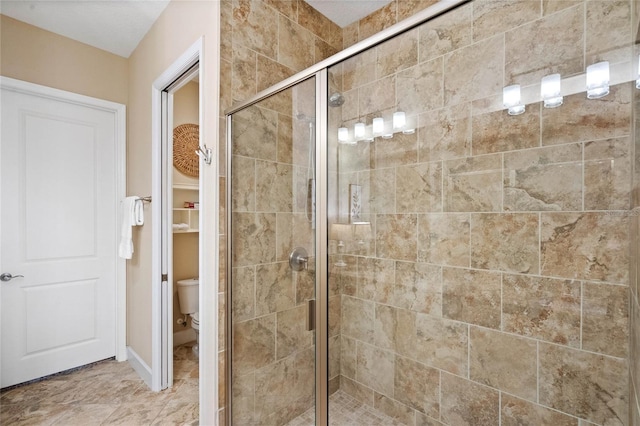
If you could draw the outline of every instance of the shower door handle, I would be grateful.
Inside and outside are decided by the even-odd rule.
[[[309,299],[307,302],[308,306],[307,319],[306,323],[307,327],[307,331],[311,331],[315,330],[315,299]]]

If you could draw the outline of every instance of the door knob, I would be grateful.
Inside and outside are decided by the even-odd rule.
[[[0,275],[0,281],[4,282],[8,282],[15,278],[21,277],[25,277],[22,275],[17,275],[13,276],[12,274],[8,273],[3,273],[1,274]]]

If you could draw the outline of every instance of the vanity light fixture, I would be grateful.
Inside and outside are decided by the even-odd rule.
[[[406,124],[406,117],[405,113],[401,111],[398,111],[393,113],[392,124],[393,122],[393,128],[394,132],[397,131],[404,130],[404,128]]]
[[[503,104],[507,109],[509,115],[519,115],[525,112],[525,106],[521,102],[521,92],[519,84],[515,84],[503,88]]]
[[[561,95],[561,78],[560,74],[556,73],[543,77],[541,81],[541,96],[543,100],[545,108],[554,108],[559,106],[563,104],[563,98]]]
[[[604,61],[588,66],[587,68],[586,73],[587,99],[595,99],[603,97],[609,94],[609,61]]]

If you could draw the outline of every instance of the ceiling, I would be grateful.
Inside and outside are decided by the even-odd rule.
[[[107,51],[123,57],[128,58],[168,4],[170,0],[0,0],[0,13],[18,20]],[[392,0],[307,0],[308,3],[337,24],[342,27],[356,21],[389,3]]]

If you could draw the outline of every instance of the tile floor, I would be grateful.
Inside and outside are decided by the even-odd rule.
[[[50,425],[79,426],[108,425],[197,425],[199,412],[198,401],[198,362],[191,349],[192,344],[187,344],[174,349],[174,387],[158,393],[152,393],[127,362],[103,361],[82,369],[68,373],[56,375],[44,380],[0,392],[0,425]]]
[[[342,391],[338,391],[329,397],[329,426],[398,426],[403,424],[384,414],[372,407],[364,404]],[[315,419],[315,413],[314,409],[310,409],[287,424],[287,426],[313,426]]]

